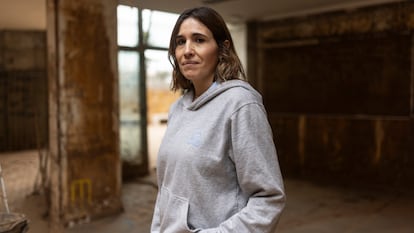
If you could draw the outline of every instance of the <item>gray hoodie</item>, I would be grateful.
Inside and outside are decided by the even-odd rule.
[[[151,229],[151,233],[187,233],[191,232],[212,233],[261,233],[274,232],[275,228],[285,204],[285,197],[283,183],[272,135],[260,94],[256,91],[246,82],[239,80],[232,80],[213,85],[197,99],[193,101],[193,93],[189,92],[183,95],[171,108],[169,115],[167,130],[160,147],[157,164],[157,174],[159,189]]]

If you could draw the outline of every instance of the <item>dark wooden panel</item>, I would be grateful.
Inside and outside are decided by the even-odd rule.
[[[48,118],[47,103],[46,58],[46,40],[44,31],[18,30],[6,30],[0,32],[0,133],[0,151],[7,151],[33,149],[46,146],[48,130],[47,116]]]
[[[365,185],[387,187],[397,187],[402,185],[406,188],[414,188],[413,182],[407,185],[406,182],[413,179],[414,153],[413,147],[414,131],[413,120],[407,119],[366,119],[290,116],[272,116],[270,120],[274,131],[281,169],[287,177],[297,177],[353,186]]]
[[[411,40],[409,35],[393,35],[379,36],[372,35],[357,37],[325,40],[316,45],[282,48],[264,49],[264,71],[263,75],[265,79],[264,92],[264,98],[270,112],[277,113],[336,114],[355,114],[394,115],[407,116],[410,111],[410,62]]]
[[[351,177],[360,177],[364,173],[368,172],[372,168],[373,150],[375,150],[375,135],[374,128],[372,121],[366,120],[327,119],[321,118],[313,118],[307,120],[306,135],[305,143],[306,147],[306,155],[307,173],[323,177],[329,177],[329,175],[333,175],[338,178]]]
[[[47,100],[46,77],[45,71],[12,71],[7,73],[6,109],[6,119],[5,123],[7,128],[7,137],[5,150],[16,150],[33,149],[45,146],[47,139]]]
[[[298,117],[270,117],[269,120],[271,124],[274,136],[274,139],[277,150],[279,161],[281,165],[281,169],[284,174],[301,174],[301,171],[303,164],[301,164],[301,158],[299,146],[299,121]]]
[[[46,44],[45,31],[31,30],[7,30],[3,32],[3,61],[4,69],[10,71],[33,70],[45,70],[46,64]]]

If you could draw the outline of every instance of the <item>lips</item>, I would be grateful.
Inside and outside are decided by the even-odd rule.
[[[186,61],[182,63],[183,66],[188,65],[194,65],[199,63],[195,61]]]

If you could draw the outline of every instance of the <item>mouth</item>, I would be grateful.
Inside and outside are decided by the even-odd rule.
[[[199,63],[195,61],[186,61],[182,63],[182,66],[191,65],[195,65]]]

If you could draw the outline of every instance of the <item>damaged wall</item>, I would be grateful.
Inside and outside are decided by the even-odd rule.
[[[45,31],[26,30],[0,30],[0,152],[44,148],[47,142],[47,86],[46,63],[46,35]]]
[[[249,77],[263,95],[265,103],[274,132],[282,169],[286,176],[306,178],[337,184],[345,184],[354,186],[365,185],[385,187],[391,185],[395,187],[408,183],[412,188],[414,157],[413,78],[413,55],[414,3],[404,2],[354,10],[346,12],[335,12],[313,16],[258,23],[253,21],[249,25]]]
[[[48,41],[49,54],[50,122],[51,151],[53,159],[52,170],[52,204],[51,213],[55,222],[68,223],[103,216],[121,211],[120,189],[121,185],[120,172],[118,110],[118,89],[116,57],[116,11],[117,1],[111,0],[92,0],[87,2],[66,0],[60,1],[49,0],[48,5]]]

